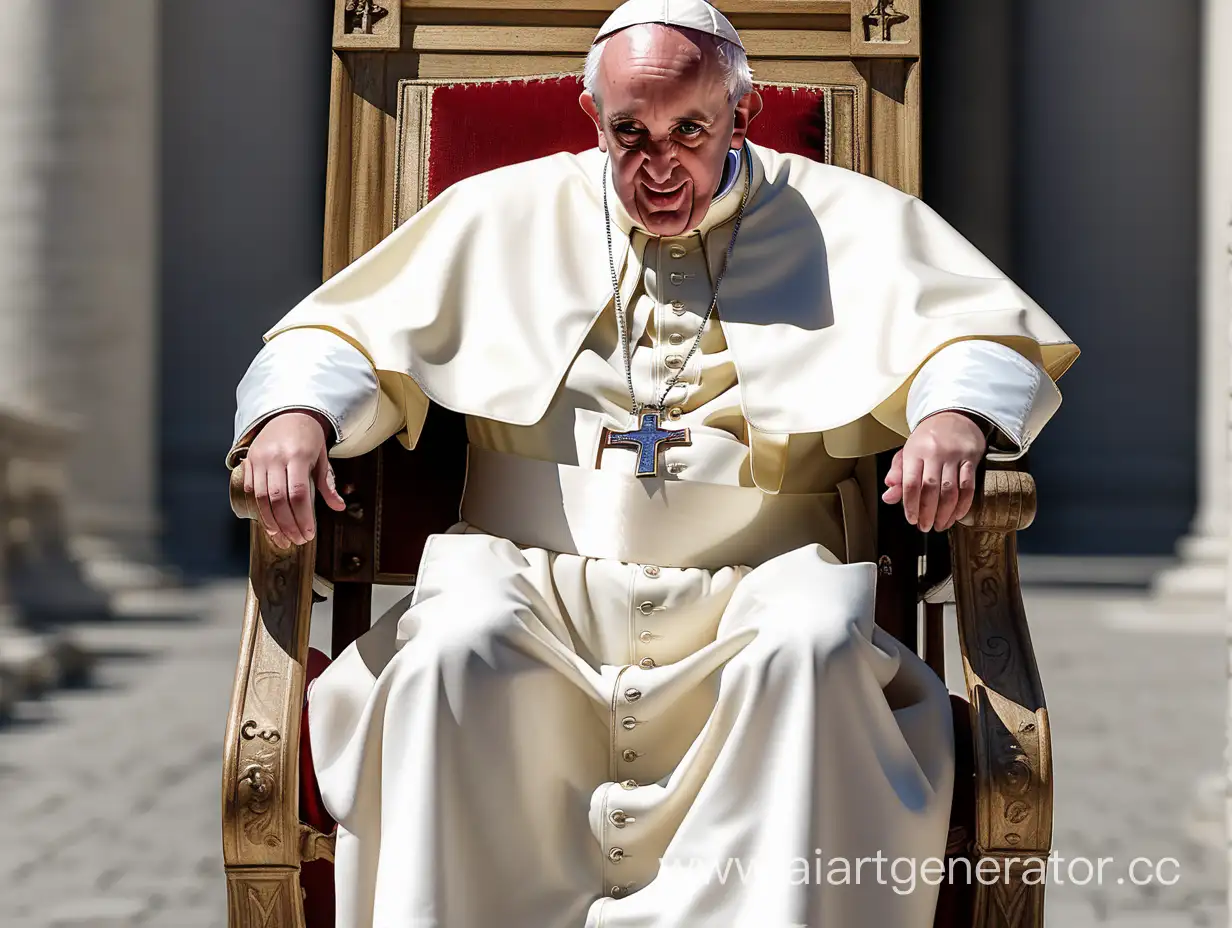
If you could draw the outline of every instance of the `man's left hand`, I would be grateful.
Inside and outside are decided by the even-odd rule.
[[[885,482],[888,487],[881,498],[889,504],[903,503],[907,520],[924,531],[948,529],[968,512],[973,502],[977,467],[987,447],[982,427],[964,413],[948,411],[934,414],[921,421],[895,456]]]

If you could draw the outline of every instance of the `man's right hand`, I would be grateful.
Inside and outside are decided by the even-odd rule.
[[[322,415],[306,411],[292,411],[279,414],[266,422],[253,440],[244,462],[244,490],[255,496],[262,525],[276,545],[284,547],[290,542],[301,546],[315,536],[313,493],[314,483],[329,507],[336,511],[344,510],[346,504],[336,490],[333,471],[328,461],[326,435],[330,425]]]

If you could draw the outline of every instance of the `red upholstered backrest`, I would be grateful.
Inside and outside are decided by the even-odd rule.
[[[430,199],[464,177],[561,151],[580,152],[596,146],[596,128],[576,102],[582,88],[580,77],[569,76],[539,79],[442,84],[431,87],[427,194]],[[802,154],[825,161],[825,127],[823,89],[759,84],[765,108],[752,124],[750,140],[780,151]]]

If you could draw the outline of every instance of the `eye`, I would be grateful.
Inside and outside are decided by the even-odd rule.
[[[613,125],[612,129],[615,134],[622,137],[624,141],[636,141],[644,134],[644,130],[634,123],[630,121],[623,121]]]
[[[688,138],[695,138],[703,132],[704,127],[695,122],[689,121],[684,121],[678,125],[677,129],[678,133]]]

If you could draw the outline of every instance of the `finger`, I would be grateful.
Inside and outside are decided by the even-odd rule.
[[[959,470],[959,494],[953,518],[954,523],[966,516],[972,506],[975,493],[975,479],[977,467],[973,461],[964,461]]]
[[[278,530],[278,526],[270,505],[267,486],[267,467],[259,465],[253,465],[252,469],[253,477],[253,491],[257,504],[260,524],[277,546],[282,547],[286,546],[286,540]]]
[[[335,477],[333,469],[329,462],[327,451],[323,450],[315,465],[314,472],[315,483],[323,499],[332,510],[343,511],[346,507],[346,503],[336,489]]]
[[[285,467],[271,467],[266,476],[270,507],[276,521],[278,531],[296,545],[305,543],[291,508],[288,496],[288,475]]]
[[[253,492],[253,468],[251,462],[245,457],[241,463],[243,471],[243,485],[245,494],[250,496]]]
[[[902,500],[907,521],[914,525],[918,523],[920,495],[924,464],[923,459],[913,454],[903,462]]]
[[[885,483],[888,488],[882,495],[883,501],[889,504],[896,504],[903,498],[902,483],[902,471],[903,449],[900,448],[893,457],[891,466],[885,478]]]
[[[919,500],[919,511],[918,526],[923,531],[929,531],[933,526],[937,510],[942,461],[934,456],[930,456],[924,463],[922,481]]]
[[[955,508],[957,504],[959,495],[958,484],[958,464],[952,461],[946,461],[942,465],[938,497],[937,512],[932,526],[938,531],[944,531],[952,525]]]
[[[902,484],[903,465],[903,449],[899,448],[894,457],[890,468],[885,478],[885,485],[892,487]]]
[[[313,508],[313,483],[307,463],[301,459],[294,459],[287,465],[288,493],[288,500],[292,515],[300,535],[306,543],[315,536],[315,516]]]

